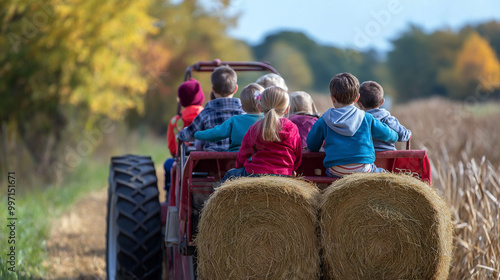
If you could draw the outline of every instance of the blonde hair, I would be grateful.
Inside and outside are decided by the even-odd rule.
[[[261,122],[262,136],[263,140],[268,141],[282,141],[279,137],[279,133],[282,129],[280,125],[280,119],[285,113],[289,105],[289,98],[288,94],[285,90],[280,87],[272,86],[264,90],[261,95],[259,105],[260,103],[261,110],[264,114],[264,118]]]
[[[283,89],[288,92],[288,88],[283,78],[280,76],[274,73],[270,73],[264,75],[257,79],[256,83],[266,88],[273,86],[277,86]]]
[[[314,102],[312,98],[307,92],[301,91],[297,91],[290,94],[290,104],[289,115],[301,114],[305,114],[315,116],[319,116],[319,114]]]
[[[258,100],[260,95],[264,90],[264,88],[258,84],[254,83],[251,83],[242,89],[240,94],[240,98],[242,105],[242,109],[247,113],[259,113],[259,111],[257,107]]]

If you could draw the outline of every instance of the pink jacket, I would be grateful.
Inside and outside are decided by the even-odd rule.
[[[279,132],[280,142],[265,141],[262,139],[261,128],[260,128],[262,121],[260,121],[250,127],[243,139],[242,144],[237,157],[236,168],[244,167],[247,172],[252,174],[266,174],[293,175],[293,171],[297,169],[301,163],[302,153],[302,146],[300,137],[297,126],[289,120],[281,117],[280,122],[283,129]]]

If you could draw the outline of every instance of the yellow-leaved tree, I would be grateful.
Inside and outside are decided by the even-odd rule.
[[[456,64],[456,70],[458,71],[459,77],[463,79],[476,81],[485,90],[491,90],[500,87],[500,63],[495,52],[491,47],[487,40],[482,37],[477,33],[473,31],[466,40],[463,47],[458,56]]]
[[[82,139],[82,131],[69,131],[68,123],[74,125],[74,119],[81,119],[88,126],[103,116],[118,119],[129,109],[136,108],[143,109],[143,97],[148,87],[148,77],[144,74],[138,61],[139,53],[146,48],[147,36],[156,32],[155,19],[148,13],[152,0],[135,1],[125,0],[46,0],[42,1],[26,0],[8,0],[0,2],[0,91],[0,114],[4,134],[17,135],[24,143],[41,174],[49,174],[43,170],[56,161],[58,155],[65,153],[61,144],[64,138],[70,138],[75,143]]]
[[[486,39],[480,36],[477,32],[473,31],[466,38],[457,56],[453,69],[444,73],[441,78],[451,90],[450,96],[455,97],[463,98],[480,94],[479,91],[491,91],[500,88],[500,63],[496,54]]]

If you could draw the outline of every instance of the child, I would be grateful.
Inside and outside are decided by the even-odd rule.
[[[378,168],[374,165],[375,157],[375,153],[372,140],[374,138],[389,142],[396,142],[398,138],[397,133],[376,119],[370,114],[368,114],[354,106],[359,98],[359,83],[357,78],[349,73],[342,73],[334,76],[330,83],[330,97],[334,106],[328,110],[323,115],[312,127],[307,137],[307,146],[310,151],[318,151],[324,142],[325,154],[324,164],[328,176],[335,177],[342,177],[349,174],[359,172],[384,172],[383,168]]]
[[[380,108],[385,101],[383,89],[379,84],[373,81],[367,81],[362,83],[359,90],[360,97],[357,103],[362,110],[373,115],[374,117],[394,130],[398,133],[398,141],[404,142],[409,140],[412,134],[411,131],[402,126],[396,118],[390,114],[390,112],[382,108]],[[374,138],[373,143],[375,151],[396,150],[395,145],[391,143],[375,139]]]
[[[301,139],[302,147],[305,149],[307,145],[306,143],[306,139],[309,132],[314,123],[316,122],[319,117],[319,114],[312,98],[307,92],[302,91],[298,91],[290,94],[290,101],[289,120],[296,124],[298,128]]]
[[[172,156],[177,156],[177,145],[175,137],[178,131],[183,128],[190,125],[195,118],[203,109],[202,103],[203,104],[205,97],[203,91],[199,82],[192,78],[191,79],[182,83],[178,88],[177,93],[179,102],[182,107],[184,107],[180,115],[175,115],[169,122],[167,133],[167,146]],[[165,189],[168,193],[171,183],[171,171],[174,160],[173,158],[168,158],[164,163],[165,185]]]
[[[291,121],[284,117],[289,108],[289,97],[287,92],[279,87],[271,87],[264,90],[259,101],[258,106],[259,110],[264,113],[264,119],[259,121],[250,127],[243,139],[241,147],[236,160],[236,169],[232,169],[228,171],[220,183],[231,177],[248,176],[262,174],[272,174],[288,176],[292,176],[294,171],[300,164],[302,157],[302,148],[298,128]]]
[[[280,76],[276,74],[272,73],[268,73],[258,78],[256,82],[258,84],[265,88],[267,88],[273,86],[277,86],[283,89],[288,92],[288,88],[283,78]]]
[[[251,83],[242,89],[240,96],[242,108],[247,114],[233,116],[220,125],[215,126],[214,128],[202,131],[198,131],[194,134],[195,139],[213,141],[221,140],[229,137],[230,141],[228,152],[237,152],[240,148],[242,140],[249,127],[262,118],[262,116],[257,107],[257,103],[260,98],[260,95],[264,88],[256,83]]]
[[[178,134],[178,138],[183,141],[194,141],[194,134],[198,131],[209,129],[221,124],[232,116],[244,114],[244,112],[241,107],[240,99],[233,97],[238,88],[237,81],[237,75],[235,71],[228,66],[220,66],[214,70],[211,76],[212,90],[216,99],[210,101],[205,105],[205,109],[198,115],[190,125],[182,130]],[[203,150],[212,151],[227,151],[229,147],[229,139],[224,139],[214,142],[205,142],[203,146]]]
[[[172,156],[177,156],[177,145],[175,137],[179,130],[190,125],[195,118],[203,109],[202,103],[203,104],[205,97],[200,84],[193,77],[190,80],[186,81],[180,85],[177,92],[180,105],[184,108],[179,115],[175,115],[169,122],[167,133],[167,144]]]

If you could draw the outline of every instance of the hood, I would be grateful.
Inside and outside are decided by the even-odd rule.
[[[324,121],[328,126],[330,128],[337,133],[344,136],[353,136],[357,131],[361,125],[365,117],[365,112],[357,108],[353,105],[348,106],[337,109],[332,108],[327,111],[323,116]]]
[[[373,115],[376,119],[380,120],[385,118],[391,116],[390,112],[382,108],[378,108],[376,109],[368,110],[367,113],[369,113]]]
[[[284,118],[281,118],[280,121],[281,131],[279,132],[279,136],[281,139],[285,139],[290,138],[290,135],[293,135],[298,134],[298,130],[296,125],[288,119]]]

